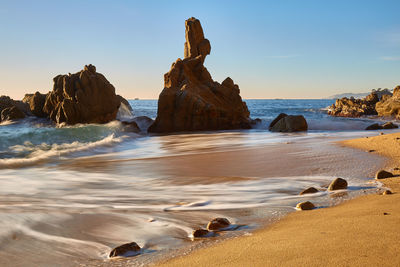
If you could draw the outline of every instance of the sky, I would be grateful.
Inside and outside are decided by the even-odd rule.
[[[240,86],[242,98],[321,98],[340,93],[351,92],[355,93],[366,92],[373,88],[393,88],[400,83],[400,0],[322,1],[318,0],[242,1],[208,1],[152,0],[132,1],[112,0],[46,1],[0,0],[0,95],[7,95],[19,100],[27,93],[38,91],[44,93],[52,90],[55,75],[78,72],[87,64],[92,64],[115,86],[117,93],[127,98],[156,99],[163,88],[163,74],[168,72],[172,63],[183,57],[185,37],[184,20],[193,16],[201,21],[205,35],[211,44],[211,54],[206,58],[205,65],[215,80],[221,82],[229,76]]]

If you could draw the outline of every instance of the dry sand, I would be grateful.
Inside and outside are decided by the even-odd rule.
[[[160,264],[163,266],[322,266],[400,266],[400,177],[380,180],[395,193],[391,195],[367,195],[346,202],[338,206],[308,211],[300,211],[292,213],[277,223],[264,229],[258,230],[251,235],[225,241],[206,248],[195,251],[186,256],[179,257]],[[391,158],[386,168],[398,167],[400,156],[400,133],[392,134],[346,141],[342,142],[343,145],[358,148],[370,153],[375,153]]]

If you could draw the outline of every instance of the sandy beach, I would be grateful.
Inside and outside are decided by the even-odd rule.
[[[212,246],[195,251],[186,256],[178,257],[168,261],[159,263],[159,266],[322,266],[400,266],[400,258],[398,244],[400,237],[400,232],[398,228],[400,221],[400,208],[398,204],[400,200],[400,178],[396,177],[379,180],[395,194],[382,195],[382,190],[377,191],[376,194],[367,195],[356,198],[334,207],[317,209],[310,211],[303,211],[293,212],[275,224],[254,232],[249,235],[218,243]],[[384,166],[386,170],[391,171],[396,168],[400,157],[400,133],[395,133],[351,140],[340,142],[340,145],[355,148],[387,157],[388,160]],[[398,176],[399,171],[392,172]]]

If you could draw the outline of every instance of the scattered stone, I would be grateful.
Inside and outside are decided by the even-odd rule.
[[[383,215],[389,215],[389,213],[385,212],[384,211]]]
[[[216,218],[214,219],[208,223],[207,228],[209,231],[213,231],[222,230],[230,226],[230,223],[228,219],[224,218]]]
[[[297,204],[296,207],[296,209],[301,210],[311,210],[315,208],[314,204],[309,201],[305,201],[307,202],[302,202]]]
[[[329,191],[339,190],[343,189],[347,189],[348,184],[346,180],[342,178],[335,178],[330,184],[328,188]]]
[[[308,126],[307,122],[303,116],[301,115],[287,115],[283,113],[282,113],[269,125],[269,130],[273,132],[291,132],[306,131],[308,130]]]
[[[205,57],[211,52],[210,42],[204,38],[204,34],[199,20],[195,18],[189,18],[185,23],[186,30],[185,35],[186,40],[185,47],[184,59],[178,59],[173,63],[169,72],[164,75],[164,88],[159,96],[158,105],[157,117],[153,124],[148,128],[148,132],[159,133],[190,131],[220,130],[237,129],[250,129],[251,127],[249,115],[250,113],[245,102],[241,99],[239,86],[235,84],[231,78],[226,78],[221,84],[213,80],[209,72],[204,66]]]
[[[14,106],[3,109],[1,112],[1,121],[12,120],[16,120],[20,119],[25,118],[25,116],[24,112],[23,112],[15,106]]]
[[[79,123],[106,123],[110,121],[115,120],[122,100],[116,95],[114,86],[101,74],[96,71],[96,67],[92,65],[86,65],[83,70],[74,74],[62,75],[58,75],[53,79],[54,83],[53,90],[47,95],[43,110],[52,120],[59,124],[64,123],[71,125]]]
[[[338,192],[330,194],[330,197],[335,198],[343,198],[349,195],[348,194],[345,190],[345,192]]]
[[[133,256],[140,254],[140,250],[141,250],[140,246],[138,246],[136,242],[132,242],[130,243],[124,244],[115,248],[110,252],[109,256],[110,258],[120,256],[126,257]]]
[[[369,153],[375,152],[375,150],[368,150]]]
[[[141,131],[146,132],[147,132],[148,128],[153,124],[154,120],[146,116],[138,116],[133,119],[133,121],[135,121],[139,127]]]
[[[315,193],[319,192],[319,190],[313,187],[309,187],[311,188],[308,188],[304,190],[299,194],[301,195]]]
[[[207,237],[205,236],[209,235],[210,232],[208,230],[204,229],[196,229],[198,230],[194,230],[192,234],[194,235],[192,236],[196,238],[201,237]]]
[[[388,190],[385,190],[383,193],[383,195],[386,195],[393,194],[392,191]]]
[[[400,170],[400,168],[399,167],[395,167],[393,170],[397,171]]]
[[[381,170],[377,172],[375,176],[375,179],[382,179],[394,177],[394,175],[390,172],[383,170]]]
[[[380,132],[380,135],[384,135],[384,133],[382,132]]]

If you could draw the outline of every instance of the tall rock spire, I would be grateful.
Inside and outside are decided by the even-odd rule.
[[[204,33],[200,21],[193,17],[185,21],[185,40],[186,38],[184,53],[184,58],[192,58],[196,57],[200,55],[202,56],[202,61],[204,62],[206,56],[210,54],[211,46],[209,40],[204,38]]]

